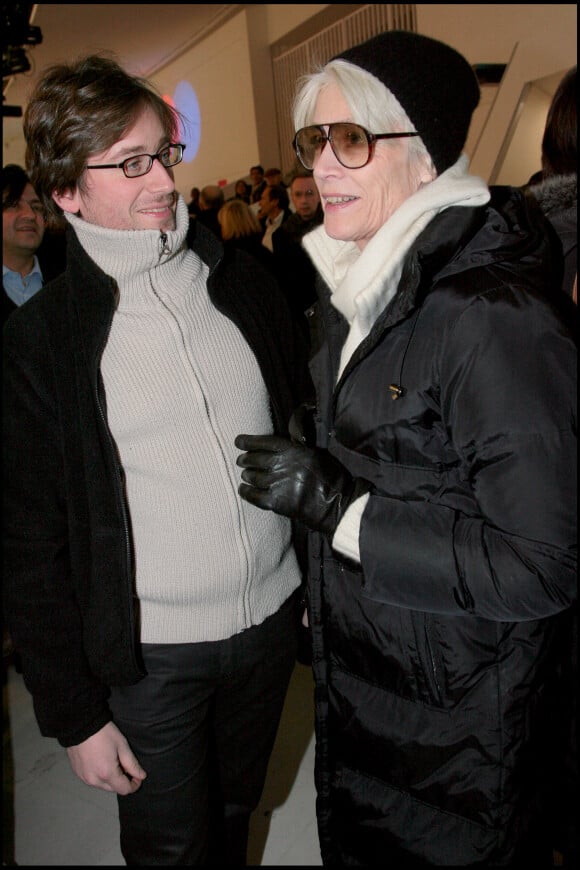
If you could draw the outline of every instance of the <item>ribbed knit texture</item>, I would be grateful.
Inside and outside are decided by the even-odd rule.
[[[124,466],[135,550],[137,591],[141,614],[141,638],[143,642],[176,643],[224,639],[272,615],[299,584],[299,572],[290,540],[290,521],[247,504],[237,494],[241,472],[234,463],[239,452],[233,445],[238,432],[261,433],[273,431],[266,388],[253,353],[234,324],[211,305],[206,288],[208,268],[186,245],[189,214],[181,196],[177,208],[177,230],[167,233],[168,254],[160,255],[163,247],[158,231],[115,231],[91,225],[75,217],[68,217],[88,255],[119,284],[119,302],[101,364],[106,391],[108,420]]]

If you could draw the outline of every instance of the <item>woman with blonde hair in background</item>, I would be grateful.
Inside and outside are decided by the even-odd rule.
[[[274,255],[261,243],[263,231],[255,214],[249,206],[242,199],[233,199],[228,201],[223,205],[218,214],[218,220],[221,228],[222,240],[226,251],[233,249],[243,250],[264,265],[269,272],[274,274]]]

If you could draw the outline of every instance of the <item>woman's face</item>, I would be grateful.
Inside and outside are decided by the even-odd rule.
[[[414,193],[422,184],[433,180],[433,176],[427,167],[409,159],[409,139],[401,138],[376,142],[373,156],[366,166],[356,169],[348,169],[341,166],[328,142],[315,162],[313,172],[323,205],[325,229],[331,238],[347,241],[354,241],[362,250],[402,203]],[[354,121],[352,114],[337,85],[328,85],[319,95],[311,123],[323,126],[330,123]],[[382,129],[368,131],[374,133],[397,132]]]

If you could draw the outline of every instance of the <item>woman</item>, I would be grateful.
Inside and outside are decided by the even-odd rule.
[[[250,199],[251,186],[246,183],[244,179],[240,179],[235,183],[234,194],[234,199],[241,200],[249,205]]]
[[[248,205],[240,199],[234,199],[226,202],[218,212],[218,219],[221,230],[221,237],[226,251],[236,249],[243,250],[263,264],[270,273],[274,274],[274,256],[262,243],[263,231],[257,218]]]
[[[345,52],[305,80],[295,101],[296,151],[305,168],[312,168],[324,207],[324,223],[302,241],[319,272],[311,368],[316,388],[313,448],[304,408],[293,422],[293,441],[260,435],[238,435],[241,495],[256,506],[301,520],[310,531],[309,611],[315,680],[317,813],[323,863],[350,866],[551,866],[551,835],[542,822],[557,751],[559,657],[575,592],[575,350],[570,336],[548,301],[553,264],[542,216],[519,191],[503,188],[490,192],[482,180],[469,175],[462,150],[480,89],[466,59],[441,42],[407,32],[388,32]]]

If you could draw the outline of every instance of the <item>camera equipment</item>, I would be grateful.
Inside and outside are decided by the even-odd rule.
[[[16,3],[2,6],[2,59],[3,101],[2,112],[3,116],[18,117],[22,115],[22,107],[4,105],[5,98],[4,93],[12,77],[18,74],[25,73],[31,68],[26,51],[27,47],[38,45],[42,42],[42,34],[40,28],[30,24],[30,20],[35,4],[28,4]]]

